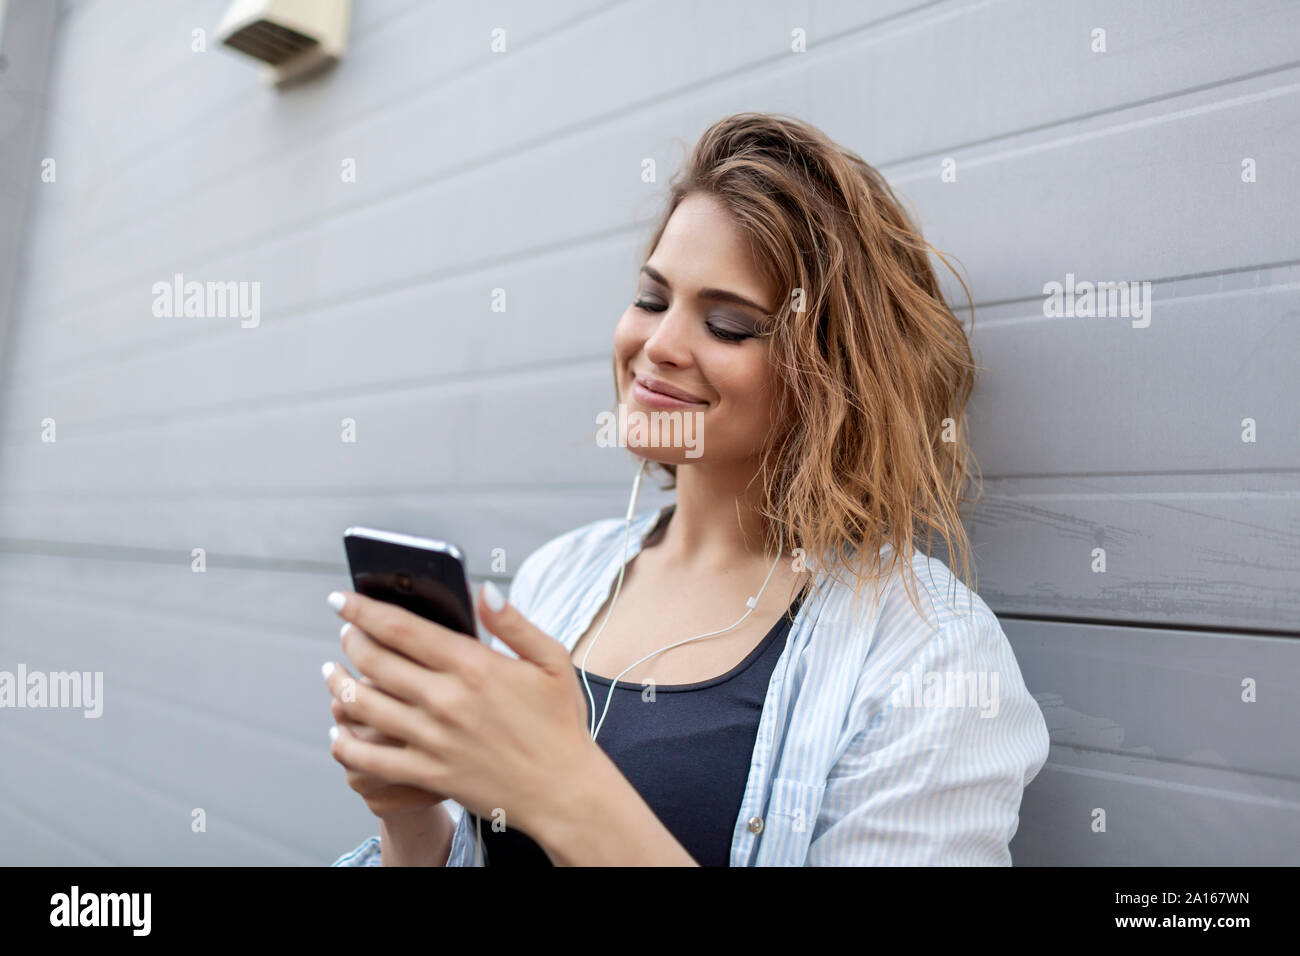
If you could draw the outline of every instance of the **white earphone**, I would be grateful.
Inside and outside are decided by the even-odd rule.
[[[778,550],[776,558],[757,594],[746,601],[747,611],[730,626],[673,643],[647,655],[630,665],[612,679],[604,708],[599,723],[595,722],[594,703],[585,667],[586,661],[609,620],[619,595],[627,563],[627,552],[632,521],[647,460],[643,459],[634,479],[632,492],[626,516],[623,555],[618,580],[605,617],[587,649],[580,667],[591,710],[592,729],[591,736],[595,740],[607,714],[617,682],[626,673],[640,664],[670,649],[689,643],[727,633],[744,622],[757,606],[781,559],[783,547],[783,529],[779,530]]]
[[[586,661],[609,620],[620,592],[627,564],[627,555],[630,533],[641,482],[647,462],[643,458],[635,477],[625,520],[623,555],[618,578],[609,607],[601,624],[586,651],[580,668],[591,711],[591,738],[595,741],[609,708],[618,680],[626,673],[640,664],[670,649],[692,642],[721,635],[734,629],[746,620],[756,608],[781,559],[783,550],[783,529],[779,529],[777,556],[757,594],[748,598],[746,612],[730,626],[673,643],[643,657],[623,670],[611,681],[609,691],[599,723],[595,722],[594,702],[585,667]],[[484,856],[481,832],[481,818],[476,818],[476,829],[478,864],[482,865]]]

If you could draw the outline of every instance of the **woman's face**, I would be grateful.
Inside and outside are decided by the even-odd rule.
[[[724,464],[755,460],[765,445],[774,412],[776,377],[769,359],[769,340],[759,336],[777,310],[778,294],[759,274],[745,237],[720,200],[703,193],[691,193],[678,205],[640,276],[637,295],[616,326],[614,346],[620,398],[628,417],[661,422],[648,446],[629,427],[623,441],[642,457],[668,464]],[[653,414],[668,412],[682,424],[671,436],[689,437],[693,424],[696,447],[669,447],[669,428]]]

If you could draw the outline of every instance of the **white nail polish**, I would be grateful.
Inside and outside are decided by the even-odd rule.
[[[339,634],[341,640],[345,635],[351,625],[348,623],[344,623],[341,628]]]
[[[328,680],[335,668],[335,665],[333,661],[326,661],[321,668],[321,672],[324,679]]]
[[[339,733],[339,729],[337,725],[329,727],[329,736],[332,743],[337,740]]]
[[[494,612],[499,612],[504,608],[506,601],[504,597],[492,581],[488,580],[483,584],[483,592],[486,604]]]
[[[346,603],[346,596],[340,592],[331,592],[327,598],[327,602],[331,609],[337,612],[341,612]]]

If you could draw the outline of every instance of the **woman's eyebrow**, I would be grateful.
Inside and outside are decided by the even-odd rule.
[[[727,302],[747,307],[756,311],[765,317],[768,317],[767,310],[756,303],[736,293],[724,290],[711,288],[700,289],[697,295],[699,299]],[[652,267],[645,265],[639,270],[671,291],[671,285],[664,276]]]

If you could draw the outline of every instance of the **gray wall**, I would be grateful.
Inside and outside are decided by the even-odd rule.
[[[337,655],[337,624],[323,597],[346,580],[339,535],[351,523],[459,539],[480,576],[503,547],[509,573],[548,536],[624,509],[628,460],[593,447],[594,413],[608,403],[612,327],[635,288],[636,254],[683,149],[714,119],[745,108],[798,114],[875,163],[914,204],[930,241],[959,260],[977,302],[975,346],[986,371],[973,407],[986,496],[972,517],[981,593],[1000,615],[1053,733],[1050,763],[1027,792],[1013,853],[1018,863],[1294,863],[1300,832],[1296,722],[1300,544],[1300,445],[1294,371],[1300,350],[1298,5],[1288,2],[1095,2],[666,3],[641,1],[466,4],[357,0],[349,55],[333,73],[278,93],[232,53],[191,51],[191,30],[213,32],[225,5],[83,0],[60,8],[48,81],[31,73],[41,135],[24,166],[3,169],[5,193],[31,200],[0,390],[0,669],[104,671],[104,716],[65,711],[0,710],[0,861],[14,863],[323,863],[375,829],[327,752],[328,709],[318,664]],[[1122,318],[1044,318],[1043,285],[1070,274],[1090,280],[1152,282],[1150,327]],[[187,279],[261,282],[261,320],[153,317],[153,285],[180,271]],[[491,28],[507,29],[507,53],[489,52]],[[641,182],[642,158],[657,159],[659,183]],[[57,160],[57,182],[39,182],[42,157]],[[807,30],[808,53],[789,52],[793,29]],[[190,832],[194,807],[207,811],[207,833]],[[358,441],[340,441],[341,419],[355,419]],[[1258,442],[1240,441],[1245,417],[1257,420]],[[1106,29],[1106,53],[1089,50],[1095,27]],[[190,571],[196,547],[207,549],[207,572]],[[1243,158],[1256,160],[1257,182],[1242,182]],[[1246,678],[1257,681],[1257,703],[1241,702]],[[57,442],[40,440],[45,418],[56,420]],[[340,181],[344,160],[356,160],[356,182]],[[493,289],[506,289],[507,311],[493,311]]]

